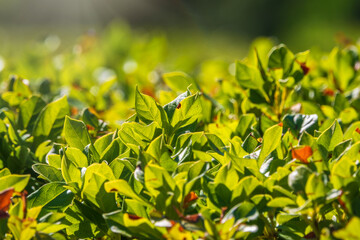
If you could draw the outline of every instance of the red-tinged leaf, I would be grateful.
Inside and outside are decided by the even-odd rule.
[[[341,198],[340,196],[338,199],[339,203],[343,209],[347,209],[345,203]]]
[[[143,218],[138,216],[137,215],[129,214],[128,214],[128,217],[132,220],[137,220]]]
[[[79,90],[83,90],[83,89],[80,85],[79,83],[73,83],[72,86],[74,89]]]
[[[360,134],[360,129],[358,128],[357,127],[355,131]]]
[[[96,109],[93,107],[89,107],[88,109],[90,113],[95,114],[96,116],[97,112]]]
[[[183,218],[184,216],[182,212],[180,212],[180,210],[175,207],[173,207],[179,217],[179,218]]]
[[[169,220],[170,224],[171,222],[171,227],[168,227],[167,230],[168,233],[171,232],[172,228],[175,228],[173,227],[177,226],[179,227],[179,231],[182,232],[184,231],[184,229],[180,224],[173,220]],[[167,238],[165,237],[164,237],[165,239]]]
[[[155,93],[153,89],[149,87],[145,87],[147,88],[144,88],[140,91],[143,93],[150,96],[155,99],[156,99]]]
[[[304,75],[307,75],[310,70],[311,69],[307,66],[306,65],[306,64],[302,62],[301,64],[300,62],[300,66],[303,71]]]
[[[311,232],[309,233],[303,237],[306,239],[316,239],[316,234],[313,232]]]
[[[335,93],[334,90],[330,89],[331,88],[327,88],[323,90],[323,95],[328,96],[334,96]]]
[[[229,208],[225,206],[226,207],[222,207],[221,209],[221,213],[220,220],[221,222],[222,220],[225,215],[226,210]]]
[[[23,207],[22,211],[23,209],[24,218],[26,218],[27,214],[27,201],[26,197],[28,194],[26,190],[24,190],[21,194],[21,198],[23,203]]]
[[[88,124],[86,126],[88,131],[94,130],[96,129],[92,126]]]
[[[213,96],[217,95],[220,89],[220,87],[219,86],[215,86],[213,87],[212,87],[210,91],[210,95]],[[223,80],[218,80],[219,83],[223,82],[221,81]]]
[[[11,203],[11,198],[14,192],[14,189],[12,188],[10,188],[5,190],[1,192],[0,193],[0,211],[4,211],[4,212],[8,211],[9,207]]]
[[[71,115],[73,116],[78,115],[78,109],[75,107],[71,107]]]
[[[189,222],[190,222],[194,223],[198,221],[200,217],[200,214],[191,214],[193,215],[188,215],[183,218],[185,220]]]
[[[4,211],[0,211],[0,219],[7,218],[9,217],[9,214],[8,213]]]
[[[341,189],[341,193],[339,197],[338,195],[338,201],[341,207],[346,211],[348,211],[348,210],[345,203],[342,199],[342,197],[344,194],[344,193]]]
[[[309,163],[308,160],[309,157],[312,156],[313,152],[310,146],[305,146],[301,148],[292,149],[292,158],[293,158],[297,159],[304,163]]]
[[[198,198],[197,194],[195,192],[191,192],[185,196],[183,203],[184,208],[187,208],[193,200],[194,201],[198,199]]]

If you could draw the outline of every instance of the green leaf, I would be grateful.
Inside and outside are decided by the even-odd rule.
[[[315,200],[319,198],[325,197],[326,194],[328,190],[325,185],[324,182],[324,178],[326,178],[326,176],[313,173],[313,174],[310,175],[307,181],[305,189],[306,194],[309,199]]]
[[[257,140],[253,135],[249,134],[245,139],[241,146],[242,146],[242,147],[246,152],[251,153],[253,152],[258,145],[258,141]]]
[[[318,145],[320,145],[322,146],[329,152],[333,151],[336,145],[338,145],[342,140],[343,142],[343,133],[341,127],[338,122],[339,121],[334,121],[334,123],[319,136],[317,141]]]
[[[65,214],[63,213],[51,213],[41,218],[36,227],[37,231],[42,233],[43,234],[51,234],[54,238],[58,237],[56,233],[62,230],[67,227],[67,224],[65,224]]]
[[[7,168],[2,168],[4,169],[0,170],[0,178],[6,176],[11,175],[11,173],[9,169]]]
[[[106,191],[104,187],[105,181],[106,183],[108,179],[103,175],[96,172],[86,172],[85,175],[84,185],[81,194],[83,198],[91,202],[96,206],[100,208],[103,212],[110,212],[116,210],[117,208],[115,200],[115,195]]]
[[[84,179],[84,184],[85,184],[90,181],[91,177],[92,179],[92,174],[95,173],[104,177],[105,179],[110,180],[115,180],[115,177],[112,170],[106,162],[101,162],[103,163],[95,163],[88,167],[85,172]]]
[[[341,159],[335,163],[331,170],[331,181],[333,185],[333,188],[337,189],[341,189],[342,187],[346,186],[353,181],[354,181],[353,176],[356,168],[356,164],[352,158],[345,158],[341,158]]]
[[[150,143],[154,136],[156,128],[155,124],[146,125],[134,122],[130,122],[132,123],[123,123],[120,130],[119,131],[119,136],[122,141],[125,145],[132,144],[138,146],[139,146],[145,149],[148,144],[149,143]]]
[[[284,197],[278,197],[269,201],[267,204],[268,207],[279,208],[283,208],[289,206],[296,206],[296,204],[292,199]]]
[[[172,192],[175,188],[175,183],[173,179],[167,171],[163,168],[157,165],[149,163],[145,168],[144,173],[145,171],[145,185],[148,191],[155,197],[159,195],[161,193],[167,193],[168,191]]]
[[[119,211],[103,215],[109,227],[116,233],[130,237],[131,236],[135,237],[139,239],[149,240],[154,239],[162,239],[165,231],[161,232],[146,218],[140,218],[132,216],[126,213]],[[141,231],[138,230],[141,229]]]
[[[360,141],[360,133],[357,132],[356,129],[360,128],[360,121],[355,121],[357,122],[352,123],[347,129],[344,134],[344,140],[352,138],[354,142],[356,142]]]
[[[105,190],[108,192],[117,192],[125,196],[133,199],[145,206],[152,207],[152,204],[151,204],[145,199],[141,196],[134,192],[134,191],[128,183],[127,181],[120,179],[111,181],[105,183]]]
[[[61,159],[60,155],[56,154],[50,154],[48,155],[47,156],[47,160],[46,160],[50,166],[61,169],[61,163],[62,159]]]
[[[237,126],[236,131],[239,135],[242,140],[246,140],[244,139],[250,134],[252,125],[254,125],[256,122],[256,118],[254,114],[244,114],[240,116],[238,125]]]
[[[127,213],[135,215],[141,217],[148,218],[148,215],[146,211],[146,207],[145,207],[137,201],[132,199],[125,199],[125,205],[126,211]]]
[[[206,133],[205,136],[210,147],[216,152],[221,155],[225,154],[224,153],[225,145],[222,141],[217,135],[213,134]]]
[[[296,192],[305,190],[306,183],[311,173],[312,173],[310,169],[304,166],[298,166],[294,171],[289,174],[288,181],[289,186]]]
[[[110,145],[114,138],[114,133],[109,133],[103,136],[102,136],[95,141],[94,146],[97,152],[101,155],[109,145]]]
[[[207,187],[209,191],[208,195],[210,202],[220,209],[223,207],[229,206],[231,202],[232,192],[222,183],[220,183],[216,184],[212,182],[208,184]]]
[[[328,64],[330,69],[334,76],[334,81],[337,88],[342,90],[346,90],[348,86],[351,82],[355,75],[354,62],[358,60],[358,51],[356,48],[350,47],[341,50],[336,47],[331,52],[329,55],[329,60]]]
[[[69,107],[68,102],[66,96],[65,96],[49,104],[42,110],[37,119],[34,125],[33,132],[34,137],[36,138],[36,142],[41,142],[49,138],[52,139],[56,138],[61,132],[63,127],[64,119],[65,121],[65,116],[69,114]]]
[[[236,78],[241,87],[243,87],[247,89],[256,89],[258,90],[263,88],[263,86],[264,82],[258,69],[252,66],[246,65],[246,64],[239,61],[236,61]]]
[[[46,164],[42,164],[40,163],[38,164],[34,164],[32,167],[32,169],[42,177],[49,181],[50,182],[64,181],[63,177],[62,176],[61,170]]]
[[[165,83],[174,91],[182,92],[187,91],[187,89],[191,84],[191,86],[194,90],[198,90],[197,87],[197,85],[193,78],[192,78],[188,75],[182,72],[169,72],[171,73],[166,73],[162,76]]]
[[[200,95],[198,94],[194,94],[194,95],[187,97],[180,102],[175,111],[171,120],[171,125],[177,129],[184,126],[184,125],[188,125],[194,122],[200,117],[202,112],[202,108],[200,100]]]
[[[95,114],[92,113],[89,109],[90,108],[86,108],[82,113],[82,120],[83,120],[85,124],[89,124],[89,125],[94,127],[96,130],[99,126],[99,121]]]
[[[87,145],[91,143],[90,137],[87,130],[86,126],[83,122],[78,120],[72,119],[70,117],[66,116],[64,126],[64,132],[65,138],[70,147],[74,147],[83,150]]]
[[[67,235],[74,235],[78,238],[92,238],[94,237],[101,238],[104,234],[101,229],[106,229],[106,224],[104,220],[101,215],[93,209],[81,203],[74,199],[74,204],[65,210],[66,216],[66,220],[70,223],[66,230]]]
[[[292,69],[294,61],[294,55],[284,44],[280,44],[280,45],[275,47],[270,51],[269,56],[268,64],[268,68],[273,69],[279,69],[279,68],[283,69],[283,77],[285,77],[289,74]]]
[[[153,98],[149,96],[143,94],[139,92],[138,88],[136,88],[135,105],[135,109],[138,116],[142,121],[148,124],[152,122],[156,122],[160,127],[165,128],[167,125],[168,120],[164,110],[159,104],[157,104]]]
[[[88,160],[86,156],[82,151],[77,148],[74,148],[70,147],[66,149],[65,154],[68,160],[69,160],[75,164],[78,168],[86,167],[89,165]]]
[[[334,231],[334,233],[333,233],[336,238],[341,239],[357,240],[359,239],[358,234],[360,223],[360,218],[356,217],[352,217],[345,227],[339,230]]]
[[[239,181],[239,177],[235,169],[229,165],[223,165],[218,171],[214,180],[214,184],[218,184],[221,183],[225,185],[228,189],[232,191],[236,186],[234,183]]]
[[[260,154],[258,159],[258,163],[259,167],[262,165],[265,159],[270,153],[276,149],[281,142],[282,128],[282,127],[278,125],[274,125],[266,130],[263,137],[263,142]]]
[[[117,138],[116,138],[107,145],[106,144],[106,148],[102,151],[101,152],[99,148],[100,159],[102,160],[106,160],[109,164],[110,163],[120,155],[125,152],[125,151],[127,148],[125,144],[121,141],[119,137]],[[117,133],[116,131],[115,133]]]
[[[64,154],[63,158],[62,156],[61,169],[62,175],[67,184],[68,183],[74,182],[78,184],[78,186],[81,186],[82,182],[81,177],[81,171],[77,164],[71,160]]]
[[[34,192],[28,196],[28,207],[30,208],[40,206],[44,207],[45,206],[57,197],[62,193],[68,190],[62,186],[65,184],[61,183],[53,182],[54,183],[49,183],[44,185]]]
[[[130,175],[135,171],[135,168],[128,160],[124,159],[118,159],[118,158],[114,160],[109,165],[113,172],[116,179],[129,179]]]
[[[187,91],[181,94],[175,99],[174,100],[167,104],[163,107],[167,115],[170,122],[171,122],[172,118],[174,114],[174,113],[182,100],[183,100],[191,95],[190,91],[187,90]]]
[[[152,156],[155,160],[160,161],[160,159],[162,155],[166,149],[166,148],[164,145],[164,137],[165,136],[161,135],[160,136],[154,139],[149,145],[146,151],[148,153]]]
[[[227,212],[221,221],[223,223],[224,223],[229,220],[229,219],[234,218],[235,220],[236,221],[240,219],[247,219],[247,220],[256,218],[259,213],[257,211],[256,206],[252,203],[245,201],[236,205]]]
[[[19,113],[19,122],[23,128],[32,129],[32,128],[37,117],[46,104],[42,99],[41,97],[37,96],[31,96],[31,98],[21,103],[19,107],[20,112]]]
[[[310,115],[296,114],[288,114],[286,115],[285,115],[282,121],[284,130],[290,129],[294,136],[297,136],[305,131],[306,131],[310,134],[313,135],[314,131],[318,129],[318,116],[315,114]]]
[[[9,188],[15,188],[13,189],[17,192],[20,192],[24,190],[28,183],[30,178],[30,175],[19,175],[11,174],[13,175],[9,175],[1,177],[0,178],[0,191],[2,191]]]

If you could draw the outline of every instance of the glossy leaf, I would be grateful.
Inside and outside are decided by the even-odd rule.
[[[85,124],[81,121],[73,119],[67,116],[65,119],[64,128],[64,132],[65,138],[70,147],[74,147],[83,150],[91,141]]]

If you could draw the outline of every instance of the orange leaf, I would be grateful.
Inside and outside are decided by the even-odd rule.
[[[1,192],[0,193],[0,211],[8,211],[11,202],[11,198],[14,192],[14,189],[12,188],[10,188]]]
[[[327,88],[323,90],[323,95],[328,96],[334,96],[335,93],[334,90],[330,89],[331,88]]]
[[[88,131],[93,130],[94,130],[96,129],[92,126],[88,124],[86,126]]]
[[[156,99],[155,93],[153,88],[151,87],[146,87],[142,89],[141,92],[152,97],[152,98]]]
[[[309,157],[312,156],[313,152],[310,146],[303,146],[305,147],[294,149],[292,149],[292,158],[298,159],[299,160],[304,163],[309,163],[308,160]]]
[[[197,200],[198,198],[197,194],[195,192],[191,192],[185,196],[183,204],[184,208],[187,208],[188,207],[190,202]]]
[[[1,192],[0,193],[0,219],[8,217],[8,213],[7,212],[10,206],[11,202],[11,198],[14,192],[14,189],[12,188],[10,188],[5,190]]]
[[[71,107],[71,115],[74,116],[78,114],[79,113],[78,108],[74,107]]]
[[[358,128],[357,127],[355,131],[360,134],[360,129]]]

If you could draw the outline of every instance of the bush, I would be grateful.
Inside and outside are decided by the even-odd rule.
[[[99,69],[105,78],[96,85],[87,83],[86,74],[77,82],[67,86],[65,82],[55,83],[48,79],[29,82],[15,76],[10,78],[0,98],[0,192],[1,205],[0,235],[6,239],[71,239],[86,238],[109,239],[135,238],[140,239],[321,239],[355,239],[360,219],[359,162],[360,142],[359,100],[359,65],[358,46],[337,47],[329,54],[311,53],[307,51],[295,54],[282,44],[271,48],[267,39],[255,42],[247,58],[230,65],[222,61],[207,62],[194,78],[181,72],[166,73],[149,85],[150,80],[137,81],[139,76],[144,76],[147,71],[134,74],[135,62],[127,62],[122,80],[106,77],[110,70]],[[53,86],[61,86],[62,90],[55,90]],[[120,115],[125,118],[116,119]]]

